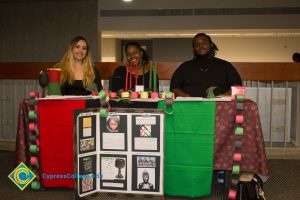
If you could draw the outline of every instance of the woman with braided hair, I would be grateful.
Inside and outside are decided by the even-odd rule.
[[[135,86],[138,85],[143,86],[145,92],[146,91],[150,90],[152,82],[150,77],[151,77],[149,58],[148,55],[138,42],[132,41],[125,45],[125,50],[127,61],[125,64],[128,66],[120,66],[116,68],[112,77],[110,85],[112,92],[119,92],[127,89],[135,91]],[[156,76],[156,83],[158,89],[159,87],[159,82],[157,74],[151,76],[153,77]],[[130,76],[129,71],[129,65],[133,68],[131,74],[133,77]],[[128,87],[126,87],[126,82],[128,83]],[[133,80],[129,81],[131,77]]]

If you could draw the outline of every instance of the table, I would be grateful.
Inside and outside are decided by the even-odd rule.
[[[73,114],[72,110],[77,109],[86,108],[86,100],[39,100],[40,126],[45,122],[43,119],[53,116],[53,120],[49,121],[50,126],[52,122],[53,128],[46,128],[40,127],[41,147],[41,169],[43,173],[66,174],[74,174],[73,161]],[[258,173],[261,175],[268,177],[269,173],[267,165],[263,136],[259,117],[258,108],[255,102],[249,100],[245,100],[244,105],[244,133],[242,154],[243,158],[241,164],[241,171]],[[232,170],[233,158],[234,125],[236,110],[236,102],[232,101],[230,102],[216,102],[215,132],[214,141],[214,151],[213,170]],[[19,115],[19,119],[16,146],[16,164],[22,161],[28,165],[27,150],[28,152],[27,128],[28,121],[27,116],[28,111],[25,100],[20,104]],[[74,181],[71,179],[55,179],[47,180],[43,179],[42,183],[44,187],[65,187],[74,188]],[[61,126],[64,128],[59,128]]]

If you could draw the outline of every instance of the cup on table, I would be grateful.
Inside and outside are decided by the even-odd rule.
[[[61,95],[60,84],[60,79],[61,69],[59,68],[48,68],[47,70],[49,83],[47,87],[48,91],[48,95]]]
[[[137,92],[133,92],[135,91],[131,92],[131,98],[134,99],[139,97],[139,93]]]
[[[148,92],[144,91],[140,93],[140,97],[141,99],[145,99],[148,98],[149,95]]]
[[[151,92],[151,98],[154,99],[159,98],[159,96],[158,92]]]

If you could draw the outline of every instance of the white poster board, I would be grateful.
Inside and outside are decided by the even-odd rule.
[[[107,117],[100,117],[99,109],[92,109],[78,110],[74,112],[74,125],[75,135],[74,139],[75,157],[75,173],[77,176],[75,180],[75,192],[78,197],[84,197],[97,192],[131,193],[138,194],[163,195],[164,143],[164,114],[163,110],[157,109],[129,109],[115,108],[110,111]]]

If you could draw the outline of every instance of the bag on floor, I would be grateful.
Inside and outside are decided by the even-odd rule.
[[[241,181],[238,183],[237,194],[236,200],[266,200],[263,190],[263,182],[259,176],[255,174],[254,175],[250,181]]]

